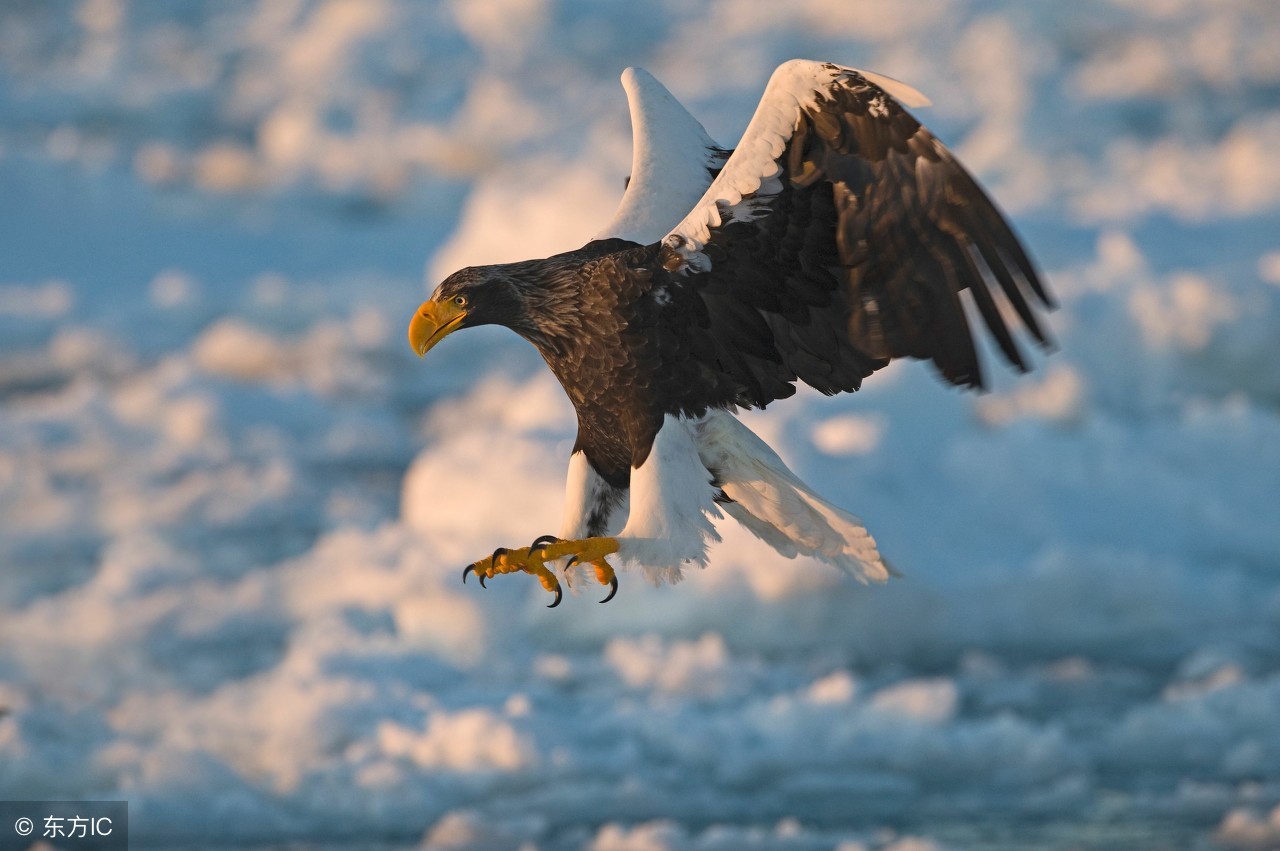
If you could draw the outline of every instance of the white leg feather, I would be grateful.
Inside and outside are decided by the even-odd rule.
[[[650,578],[656,580],[679,581],[684,565],[706,566],[708,543],[720,540],[709,518],[720,516],[714,501],[715,493],[711,475],[700,459],[690,422],[682,418],[667,416],[655,439],[647,460],[631,474],[630,516],[619,537],[619,561],[625,566],[640,566]]]
[[[582,451],[571,454],[566,483],[565,506],[559,536],[567,540],[574,540],[587,537],[616,535],[627,517],[627,490],[612,487],[594,469]]]
[[[734,501],[724,506],[724,510],[787,558],[805,554],[829,562],[863,582],[882,582],[895,572],[883,561],[874,541],[860,519],[822,499],[787,467],[777,453],[729,412],[713,411],[692,426],[702,465],[715,472],[726,495]]]

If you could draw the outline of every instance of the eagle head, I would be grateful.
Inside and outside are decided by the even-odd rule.
[[[526,303],[519,283],[495,267],[468,267],[451,275],[440,284],[430,298],[419,306],[409,325],[408,338],[415,353],[422,357],[447,335],[460,328],[499,323],[520,333],[529,322]]]

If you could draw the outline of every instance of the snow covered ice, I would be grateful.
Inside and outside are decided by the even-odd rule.
[[[1280,10],[1272,0],[1087,0],[1073,5],[980,0],[631,3],[578,0],[57,2],[0,5],[0,799],[128,798],[134,842],[153,846],[683,849],[1280,848],[1280,76]],[[463,587],[461,566],[500,545],[521,545],[556,527],[574,424],[570,404],[531,348],[500,328],[458,334],[420,363],[403,342],[404,323],[427,291],[457,266],[541,256],[584,243],[614,211],[631,158],[623,67],[647,67],[724,143],[739,136],[773,67],[797,55],[869,68],[914,85],[936,104],[918,113],[982,179],[1023,233],[1063,306],[1050,318],[1060,349],[1021,378],[987,360],[995,390],[981,397],[948,390],[920,364],[896,364],[842,398],[809,393],[744,418],[825,496],[862,517],[903,579],[867,589],[814,562],[784,560],[731,524],[705,570],[664,589],[625,573],[617,599],[598,607],[595,586],[547,612],[541,589],[517,578]]]

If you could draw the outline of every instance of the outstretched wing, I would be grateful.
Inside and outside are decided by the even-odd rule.
[[[633,165],[626,192],[613,218],[594,239],[621,238],[644,245],[657,242],[696,204],[726,161],[729,152],[718,147],[701,125],[665,87],[644,69],[627,67],[620,78],[628,97],[633,131]]]
[[[1037,342],[1049,344],[1031,305],[1053,306],[1028,257],[999,211],[949,151],[901,106],[928,103],[907,86],[866,72],[795,59],[777,69],[739,146],[696,206],[664,239],[660,259],[684,304],[695,290],[706,310],[697,319],[709,338],[700,350],[703,368],[734,385],[738,403],[758,405],[791,394],[797,378],[828,394],[857,389],[865,377],[897,357],[929,358],[953,384],[979,388],[984,383],[962,297],[966,292],[1009,363],[1024,371],[1028,365],[1009,331],[1015,316]]]

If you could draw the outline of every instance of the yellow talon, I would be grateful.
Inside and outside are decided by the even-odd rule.
[[[541,584],[547,592],[559,595],[561,593],[559,580],[551,571],[544,567],[539,567],[531,570],[530,572],[537,576]]]
[[[564,541],[545,536],[536,540],[532,546],[514,550],[499,548],[489,557],[467,566],[463,572],[463,582],[474,571],[483,587],[486,580],[500,574],[523,572],[535,576],[546,591],[556,595],[549,607],[557,607],[562,599],[562,590],[558,577],[545,566],[547,562],[573,555],[574,560],[593,564],[598,582],[611,587],[610,593],[601,603],[612,599],[618,588],[616,574],[604,558],[618,551],[617,539],[599,537],[568,541]]]
[[[609,585],[611,590],[608,595],[599,602],[604,603],[609,602],[616,595],[618,588],[618,582],[616,574],[613,569],[603,558],[593,563],[597,580],[602,585]]]
[[[593,563],[597,580],[602,585],[608,585],[616,582],[616,574],[613,568],[607,564],[607,562],[601,561]]]

